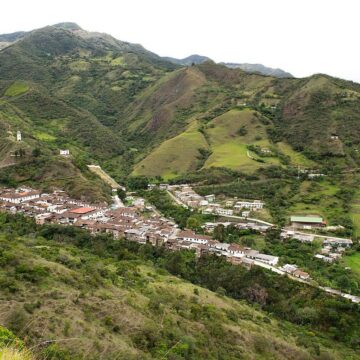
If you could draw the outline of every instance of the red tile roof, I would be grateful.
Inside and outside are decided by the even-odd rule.
[[[85,214],[90,212],[96,209],[88,207],[81,207],[83,208],[78,208],[72,209],[69,211],[70,213],[81,214]]]

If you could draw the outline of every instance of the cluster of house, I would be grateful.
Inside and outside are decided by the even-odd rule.
[[[150,243],[155,246],[163,245],[172,250],[193,249],[199,257],[206,252],[224,256],[234,264],[244,264],[248,266],[259,263],[273,266],[278,263],[278,257],[262,254],[257,251],[234,244],[222,243],[213,239],[207,235],[201,235],[189,230],[181,231],[173,221],[157,215],[143,216],[141,212],[144,208],[144,199],[134,199],[132,207],[110,207],[106,204],[95,205],[82,202],[68,197],[64,191],[58,190],[47,194],[28,188],[21,188],[17,189],[0,189],[0,209],[14,213],[21,213],[27,216],[34,217],[38,224],[51,223],[76,226],[88,230],[91,234],[107,233],[111,234],[116,238],[123,238],[143,244]],[[241,226],[249,226],[242,224]]]
[[[325,174],[316,172],[316,170],[304,169],[298,169],[299,173],[307,175],[308,179],[313,180],[317,178],[321,178],[326,176]]]
[[[286,264],[280,268],[282,270],[288,274],[289,274],[295,277],[299,278],[303,280],[310,280],[310,275],[306,272],[303,271],[296,266],[298,265],[290,264]]]
[[[244,222],[236,222],[238,223],[232,222],[207,222],[201,227],[208,233],[212,233],[216,226],[221,225],[225,227],[232,225],[239,229],[244,230],[255,230],[261,233],[264,233],[273,226],[262,223],[246,221]]]
[[[322,244],[322,248],[321,249],[320,254],[316,254],[315,257],[324,261],[325,262],[331,263],[341,258],[346,249],[351,247],[353,243],[351,239],[335,238],[331,237],[325,239]]]
[[[204,214],[214,214],[222,216],[231,216],[235,214],[240,214],[244,217],[248,217],[251,211],[256,211],[264,207],[264,203],[259,200],[248,201],[244,200],[240,201],[234,200],[227,200],[222,204],[216,202],[216,198],[213,194],[202,196],[196,193],[191,186],[186,184],[178,185],[172,185],[160,184],[160,189],[164,189],[168,190],[183,204],[191,208],[200,208]]]
[[[216,240],[213,240],[209,235],[201,235],[189,230],[185,230],[178,233],[175,239],[170,239],[166,244],[167,247],[172,250],[191,249],[195,250],[197,256],[199,257],[206,253],[209,254],[213,254],[226,257],[228,261],[234,264],[243,264],[247,266],[255,265],[259,263],[272,266],[276,266],[280,258],[274,256],[260,253],[259,251],[248,248],[232,243],[222,243]]]
[[[339,259],[345,251],[353,245],[353,241],[351,239],[343,238],[332,237],[328,236],[330,237],[326,237],[322,243],[322,247],[319,254],[316,254],[315,257],[329,263],[333,262]],[[306,243],[310,243],[315,240],[316,235],[296,232],[291,230],[283,230],[280,236],[282,240],[289,239],[295,239],[301,242]]]
[[[177,227],[174,222],[162,217],[154,215],[148,218],[142,217],[139,210],[143,206],[144,202],[137,199],[134,200],[134,205],[130,207],[111,208],[106,204],[93,205],[68,197],[64,191],[57,190],[52,193],[47,194],[28,188],[20,188],[18,189],[4,189],[0,191],[0,209],[14,213],[21,213],[27,216],[34,217],[38,224],[51,223],[67,225],[72,225],[86,229],[93,234],[104,232],[111,233],[114,237],[118,238],[122,237],[142,243],[150,242],[155,245],[160,245],[165,242],[172,236],[175,236],[178,231]]]

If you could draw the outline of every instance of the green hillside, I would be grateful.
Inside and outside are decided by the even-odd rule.
[[[87,170],[87,164],[99,164],[119,182],[125,183],[129,175],[161,176],[167,179],[185,178],[198,172],[209,173],[215,168],[234,171],[268,182],[274,176],[292,178],[297,171],[305,169],[331,176],[337,175],[336,186],[348,185],[348,178],[339,176],[360,167],[360,157],[358,149],[360,110],[360,85],[324,75],[315,75],[305,79],[279,78],[249,73],[207,61],[195,66],[180,67],[163,59],[140,46],[118,40],[106,34],[88,32],[71,23],[63,23],[26,33],[5,36],[12,44],[0,51],[0,156],[1,178],[4,184],[37,183],[54,186],[64,186],[78,196],[106,198],[109,194]],[[292,204],[287,204],[287,212],[309,210],[306,201],[310,201],[300,190],[305,188],[292,183]],[[59,156],[59,149],[70,149],[71,157],[64,162]],[[331,215],[330,202],[317,207],[320,212]],[[23,142],[15,142],[15,134],[19,129],[23,135]],[[352,216],[356,224],[355,209]],[[29,176],[18,175],[28,172]]]

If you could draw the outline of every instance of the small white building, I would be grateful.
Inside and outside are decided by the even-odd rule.
[[[70,151],[67,149],[63,149],[65,150],[60,150],[60,155],[63,156],[68,157],[70,155]]]
[[[40,192],[35,190],[28,190],[20,191],[22,190],[18,191],[14,191],[6,193],[0,194],[0,200],[12,203],[17,204],[39,198],[40,196]]]
[[[259,253],[259,251],[254,250],[250,250],[246,253],[246,257],[251,259],[265,263],[269,265],[275,266],[278,263],[279,259],[277,256],[275,256],[264,254]]]
[[[255,200],[253,201],[238,201],[234,207],[234,208],[239,210],[243,208],[254,210],[262,209],[264,205],[264,203],[259,200]]]
[[[233,210],[231,209],[226,209],[222,208],[218,207],[220,208],[215,208],[215,213],[219,215],[228,216],[232,216],[233,214]]]
[[[207,195],[203,197],[210,203],[214,202],[215,200],[215,195],[213,194],[209,194],[211,195]]]
[[[21,131],[17,131],[17,138],[16,136],[17,141],[22,141],[22,136]]]
[[[204,235],[196,234],[195,232],[188,230],[184,230],[186,231],[182,231],[177,235],[177,239],[181,241],[187,241],[193,243],[203,244],[207,244],[211,239],[211,237]]]

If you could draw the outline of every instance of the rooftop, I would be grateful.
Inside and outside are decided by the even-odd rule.
[[[323,222],[323,218],[319,216],[291,216],[290,220],[292,221],[290,222],[296,222],[313,223],[321,223]]]
[[[80,207],[82,208],[78,208],[72,209],[69,211],[70,213],[81,214],[85,214],[90,212],[96,209],[88,207]]]

